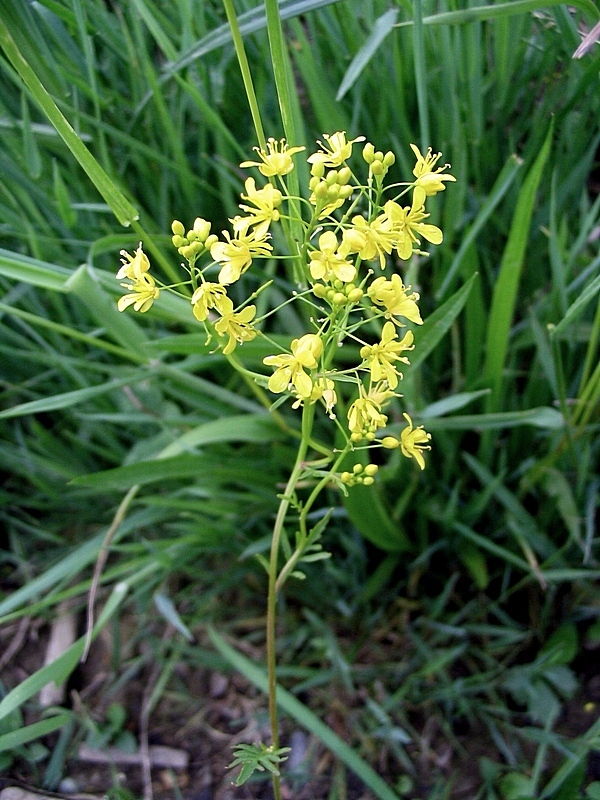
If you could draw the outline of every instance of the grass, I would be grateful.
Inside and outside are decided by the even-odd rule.
[[[336,505],[331,532],[332,561],[315,565],[287,602],[281,650],[284,688],[295,693],[287,712],[300,726],[329,709],[331,696],[347,708],[339,722],[357,761],[383,773],[392,792],[401,792],[389,776],[410,775],[412,797],[449,797],[453,786],[426,742],[449,743],[457,765],[468,730],[488,741],[472,797],[512,799],[522,790],[540,798],[584,797],[586,755],[598,746],[597,722],[578,736],[563,732],[560,715],[572,696],[583,697],[598,633],[598,485],[599,336],[598,49],[574,62],[580,27],[597,21],[593,4],[539,6],[533,2],[475,6],[453,3],[410,11],[402,4],[345,1],[336,3],[283,2],[285,40],[295,80],[294,117],[281,126],[263,12],[247,3],[236,3],[265,133],[278,137],[291,129],[301,145],[335,129],[363,135],[399,155],[398,176],[412,171],[411,142],[443,152],[458,180],[434,208],[446,239],[434,256],[413,261],[404,279],[419,289],[426,324],[417,332],[419,360],[402,383],[407,404],[434,435],[434,452],[422,476],[392,457],[377,484]],[[169,239],[172,219],[210,218],[218,231],[234,213],[243,177],[237,166],[257,143],[222,4],[139,0],[126,4],[16,0],[0,12],[3,90],[0,100],[0,350],[2,385],[0,444],[3,467],[0,512],[7,539],[0,553],[0,624],[9,643],[21,619],[48,621],[62,599],[83,610],[101,542],[127,490],[140,486],[119,529],[101,582],[101,606],[115,614],[135,613],[139,639],[159,641],[164,629],[151,621],[157,595],[173,603],[162,623],[202,632],[208,620],[218,626],[212,640],[182,643],[182,660],[238,668],[257,686],[262,678],[246,669],[239,648],[261,646],[258,626],[241,629],[234,601],[259,616],[261,572],[250,554],[265,550],[276,493],[293,453],[294,415],[285,413],[283,430],[267,414],[268,404],[207,350],[185,302],[164,296],[144,318],[116,312],[118,251],[142,241],[167,280],[177,267]],[[56,664],[27,684],[8,684],[0,709],[0,758],[7,775],[35,774],[41,786],[51,754],[37,749],[52,728],[68,730],[64,760],[84,734],[80,714],[72,709],[38,719],[32,697]],[[173,686],[172,663],[157,645],[160,693]],[[303,328],[291,311],[273,334],[289,337]],[[252,342],[244,346],[250,368],[260,372],[264,351]],[[136,671],[132,652],[110,677],[115,684]],[[350,779],[340,771],[325,795],[343,797]],[[55,759],[47,784],[56,785],[69,768]],[[275,273],[282,297],[290,290],[287,275]],[[236,650],[224,649],[223,631],[235,637]],[[64,661],[75,668],[81,642]],[[19,65],[14,47],[31,69]]]

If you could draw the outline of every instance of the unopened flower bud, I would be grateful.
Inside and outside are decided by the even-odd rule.
[[[194,259],[197,253],[196,248],[192,245],[187,245],[179,249],[180,254],[187,260]]]
[[[371,165],[371,172],[376,176],[380,176],[384,173],[385,169],[383,162],[379,160],[375,160]]]
[[[348,292],[347,293],[347,298],[349,302],[354,303],[358,303],[362,298],[364,293],[362,289],[357,287]]]
[[[351,196],[353,192],[353,187],[350,185],[339,186],[338,193],[338,198],[346,200]]]
[[[203,242],[206,240],[210,232],[211,223],[201,218],[196,218],[194,224],[193,229],[196,234],[198,239]]]
[[[316,296],[321,299],[325,298],[327,292],[327,288],[324,284],[320,283],[313,284],[312,290],[315,295]]]
[[[331,302],[335,305],[340,306],[345,304],[347,300],[346,295],[342,292],[336,292],[333,296]]]
[[[396,449],[400,445],[400,441],[394,437],[390,436],[386,436],[381,440],[381,444],[384,448],[389,449]]]
[[[187,241],[183,236],[177,234],[172,237],[172,242],[174,247],[179,249],[185,245]]]
[[[318,179],[324,178],[325,170],[325,166],[322,162],[316,161],[318,162],[313,163],[311,167],[311,174]]]
[[[367,476],[362,479],[362,484],[366,486],[371,486],[374,482],[374,478],[370,476]]]
[[[375,152],[373,144],[369,142],[367,142],[364,147],[362,152],[363,158],[368,165],[372,164],[374,160],[374,154]]]
[[[383,161],[384,165],[389,168],[391,166],[395,163],[396,159],[395,155],[392,151],[388,151],[384,156]]]
[[[330,170],[327,174],[325,178],[326,182],[330,187],[338,182],[338,174],[337,170]]]
[[[175,219],[172,223],[171,228],[174,235],[181,237],[183,237],[185,232],[185,228],[181,222]]]
[[[372,463],[367,465],[366,466],[364,470],[366,475],[370,477],[373,477],[377,473],[379,468],[378,465]]]
[[[187,240],[191,243],[196,241],[199,238],[194,230],[189,230],[186,235]]]
[[[352,173],[349,167],[342,167],[338,172],[338,177],[337,181],[339,185],[345,185],[351,180]]]
[[[356,476],[362,472],[363,468],[362,464],[358,463],[353,466],[353,472]]]
[[[328,184],[325,181],[321,180],[313,189],[315,196],[320,199],[324,199],[327,197],[329,188]]]

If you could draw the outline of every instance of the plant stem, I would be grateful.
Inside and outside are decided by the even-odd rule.
[[[268,682],[269,696],[269,715],[271,731],[272,746],[275,751],[279,748],[279,729],[276,690],[276,624],[278,556],[283,528],[293,493],[304,464],[311,437],[312,425],[314,417],[314,406],[307,404],[303,407],[302,424],[302,438],[299,445],[295,464],[288,481],[280,503],[274,527],[270,553],[266,633]],[[272,780],[275,800],[282,800],[279,775],[273,775]]]

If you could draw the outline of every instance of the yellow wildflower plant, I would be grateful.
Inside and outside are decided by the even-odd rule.
[[[223,285],[229,285],[239,280],[241,276],[250,266],[254,257],[269,257],[273,247],[268,243],[269,233],[258,236],[255,230],[248,233],[244,231],[237,231],[232,239],[228,231],[223,231],[226,242],[220,241],[215,242],[210,249],[211,257],[222,266],[217,281]]]
[[[192,296],[191,301],[195,318],[202,322],[208,318],[209,310],[214,309],[221,315],[228,312],[231,301],[227,296],[225,286],[219,283],[203,281],[194,292]]]
[[[278,141],[272,137],[267,140],[267,150],[266,152],[258,148],[254,148],[261,160],[260,162],[252,161],[245,161],[240,164],[241,168],[257,167],[264,177],[284,176],[290,173],[294,168],[294,164],[292,156],[305,150],[304,146],[289,147],[284,138]]]
[[[382,276],[375,279],[370,285],[367,291],[368,296],[375,305],[385,308],[385,316],[392,319],[399,327],[404,325],[393,317],[403,317],[411,322],[421,325],[423,323],[417,303],[420,295],[416,292],[409,294],[410,288],[405,286],[399,275],[395,272],[389,280]]]
[[[264,357],[263,362],[268,366],[276,367],[275,371],[269,379],[268,384],[269,390],[276,394],[288,390],[303,400],[309,399],[313,391],[313,381],[305,369],[312,370],[318,368],[318,361],[322,353],[323,345],[320,336],[313,334],[307,334],[299,338],[293,340],[291,344],[291,354],[284,354]]]
[[[220,311],[221,317],[214,325],[215,330],[220,337],[228,337],[228,342],[223,349],[223,354],[228,355],[232,353],[238,344],[245,342],[250,341],[256,337],[257,331],[251,324],[256,312],[256,308],[253,304],[245,307],[240,311],[235,312],[233,303],[230,298],[226,297],[222,299]]]
[[[409,359],[400,355],[404,351],[413,349],[414,334],[408,330],[402,340],[397,341],[397,333],[395,325],[389,320],[383,327],[380,343],[373,345],[366,345],[361,348],[360,354],[364,361],[364,365],[370,371],[372,382],[385,381],[391,390],[396,388],[402,375],[393,364],[398,361],[408,365]]]
[[[141,241],[133,256],[125,250],[120,251],[121,259],[121,266],[116,276],[118,280],[128,279],[134,281],[141,279],[142,275],[147,274],[150,269],[150,263],[148,257],[143,251]]]
[[[381,441],[382,446],[387,449],[394,449],[400,446],[402,454],[409,458],[414,458],[422,471],[425,467],[425,461],[423,455],[423,451],[432,449],[428,443],[431,439],[431,435],[425,431],[422,425],[413,428],[412,418],[406,413],[402,413],[408,424],[402,431],[399,439],[392,436],[384,437]]]
[[[360,136],[347,142],[345,130],[330,135],[323,134],[326,144],[319,141],[318,142],[322,149],[311,155],[307,158],[308,163],[313,164],[321,163],[325,166],[335,168],[340,166],[346,162],[352,155],[352,147],[354,143],[365,141],[365,136]]]
[[[318,242],[320,250],[310,251],[308,255],[310,259],[309,266],[311,276],[316,280],[324,280],[330,282],[336,280],[348,283],[353,281],[357,273],[356,267],[338,254],[338,241],[334,231],[327,231],[320,235]]]
[[[121,283],[122,287],[132,291],[119,298],[117,305],[119,311],[123,311],[131,305],[136,312],[145,313],[150,309],[153,303],[159,296],[160,292],[156,285],[155,279],[149,274],[150,266],[149,260],[144,252],[141,243],[132,257],[127,251],[121,251],[122,257],[121,261],[122,265],[117,274],[118,279],[126,278],[133,283]]]
[[[416,245],[421,245],[418,234],[433,244],[440,245],[443,239],[442,231],[436,226],[424,222],[430,215],[424,211],[424,205],[416,191],[413,195],[413,201],[411,207],[403,207],[393,200],[387,201],[384,207],[385,214],[391,221],[396,237],[395,248],[400,259],[407,260],[411,258]]]
[[[375,435],[378,430],[386,427],[388,419],[386,415],[382,413],[382,405],[374,396],[367,395],[361,383],[360,388],[360,395],[350,406],[347,413],[348,425],[351,435],[351,440],[356,443],[360,442],[364,439],[371,441],[375,440]]]
[[[284,199],[281,191],[269,183],[260,189],[256,188],[255,180],[250,176],[245,183],[246,194],[241,197],[254,205],[240,204],[240,208],[247,213],[248,217],[237,217],[232,221],[234,232],[245,234],[250,226],[254,226],[254,235],[258,238],[264,237],[271,223],[279,220],[280,216],[278,209]]]
[[[434,196],[439,192],[445,190],[444,180],[453,182],[457,179],[450,174],[444,172],[450,165],[445,165],[434,170],[434,168],[441,157],[441,153],[433,154],[431,146],[424,157],[416,145],[412,144],[410,146],[417,158],[416,164],[413,170],[413,174],[416,178],[414,185],[419,202],[424,202],[426,196]]]

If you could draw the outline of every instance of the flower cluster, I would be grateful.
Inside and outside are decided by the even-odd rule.
[[[285,179],[294,168],[294,158],[306,148],[288,146],[285,140],[268,139],[265,149],[256,148],[258,160],[242,162],[241,168],[255,168],[267,181],[260,187],[252,176],[246,179],[238,214],[230,220],[231,229],[215,235],[209,222],[198,217],[189,231],[177,220],[172,223],[172,243],[183,259],[191,294],[192,313],[226,356],[261,333],[262,321],[277,308],[257,320],[256,306],[249,303],[264,286],[237,307],[228,291],[258,260],[274,259],[272,227],[281,225],[284,239],[295,244],[285,255],[294,266],[294,277],[303,276],[294,300],[306,304],[309,331],[291,341],[289,348],[263,358],[264,365],[273,371],[263,379],[271,393],[293,397],[295,407],[309,407],[319,402],[333,419],[339,392],[353,386],[354,398],[347,397],[347,448],[380,446],[387,449],[397,448],[424,469],[423,451],[428,449],[430,436],[405,413],[406,426],[397,438],[386,432],[388,416],[385,412],[396,392],[415,340],[407,324],[422,325],[418,295],[392,267],[408,260],[415,254],[423,255],[422,240],[434,245],[442,243],[442,231],[427,219],[426,202],[455,180],[429,148],[425,155],[411,144],[416,160],[411,181],[385,185],[396,158],[392,152],[383,153],[366,141],[362,148],[364,180],[360,181],[351,162],[356,145],[365,141],[363,136],[348,140],[344,131],[324,136],[318,150],[307,157],[311,175],[305,199],[290,196]],[[122,285],[131,291],[119,300],[120,311],[133,304],[134,310],[145,312],[160,295],[156,281],[149,273],[149,262],[141,247],[131,256],[125,252],[118,278],[131,281]],[[373,464],[337,476],[343,485],[371,484],[377,470]],[[347,341],[357,346],[360,360],[352,367],[337,368],[339,348]]]

